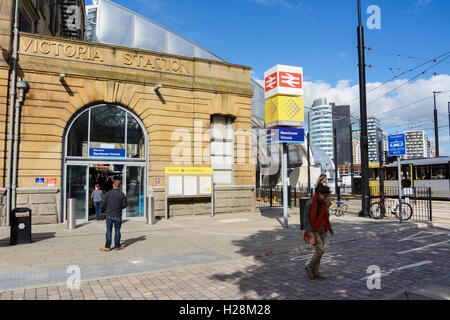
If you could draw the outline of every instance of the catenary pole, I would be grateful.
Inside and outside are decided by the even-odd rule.
[[[433,91],[434,99],[434,122],[435,138],[436,156],[438,158],[440,153],[439,150],[439,144],[438,121],[438,117],[436,103],[436,94],[438,93],[442,93],[439,91]]]
[[[354,166],[353,147],[353,138],[352,125],[350,121],[349,125],[350,141],[350,150],[351,168],[351,193],[354,194]]]
[[[369,195],[369,181],[368,172],[369,168],[368,157],[368,148],[367,125],[367,113],[366,90],[365,63],[364,30],[361,21],[361,5],[360,0],[358,0],[358,28],[357,26],[358,41],[359,74],[360,103],[361,149],[361,182],[362,204],[362,209],[359,213],[359,217],[365,217],[368,215]]]

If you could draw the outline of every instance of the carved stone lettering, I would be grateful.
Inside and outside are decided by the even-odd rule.
[[[76,60],[81,61],[87,61],[134,68],[141,68],[147,70],[167,72],[181,74],[191,74],[191,64],[187,61],[183,61],[180,59],[161,56],[124,52],[117,55],[111,50],[88,45],[80,45],[49,40],[31,39],[25,37],[21,39],[21,46],[20,53],[29,54],[51,57]]]

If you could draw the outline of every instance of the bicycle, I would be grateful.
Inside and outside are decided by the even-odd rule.
[[[372,204],[369,211],[369,217],[376,219],[383,219],[386,215],[386,210],[392,214],[398,219],[400,218],[398,215],[399,201],[400,200],[396,199],[395,204],[395,208],[388,203],[385,198],[380,195],[379,197],[379,201]],[[412,217],[413,211],[412,207],[407,203],[402,201],[402,218],[404,221],[408,220]]]
[[[335,202],[329,207],[329,211],[335,216],[339,217],[343,215],[347,212],[348,206],[344,203],[345,202],[341,200]],[[334,210],[332,213],[333,208]]]

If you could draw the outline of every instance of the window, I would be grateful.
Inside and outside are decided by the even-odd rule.
[[[211,125],[210,146],[211,150],[210,155],[211,166],[214,170],[214,183],[219,184],[232,184],[233,182],[234,145],[233,119],[229,117],[215,115],[211,117]]]
[[[44,1],[46,0],[37,0],[37,6],[43,18],[44,17],[45,19],[44,8]]]
[[[446,164],[439,164],[437,165],[433,165],[431,169],[432,172],[431,179],[436,180],[444,180],[449,179],[448,169],[448,165]]]
[[[416,170],[415,171],[417,180],[430,180],[431,178],[431,167],[429,166],[416,166]]]
[[[121,108],[114,105],[99,105],[83,112],[73,123],[68,134],[67,149],[67,156],[72,157],[84,157],[97,156],[96,152],[106,153],[118,158],[139,159],[145,158],[146,143],[145,134],[142,127],[133,115],[129,112]],[[99,151],[98,149],[104,149]]]
[[[32,32],[33,25],[31,20],[26,12],[22,7],[20,11],[19,22],[19,30],[23,32],[27,32],[30,33]]]

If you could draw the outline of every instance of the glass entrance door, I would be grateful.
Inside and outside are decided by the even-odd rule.
[[[145,166],[128,166],[127,164],[126,171],[125,186],[125,190],[127,198],[128,205],[126,209],[126,218],[141,218],[145,217]]]
[[[67,168],[66,199],[76,199],[76,220],[88,220],[87,191],[88,191],[87,182],[87,175],[88,165],[68,165]]]

